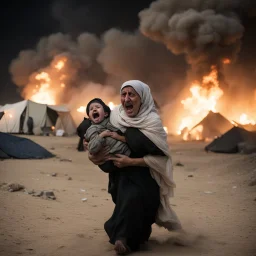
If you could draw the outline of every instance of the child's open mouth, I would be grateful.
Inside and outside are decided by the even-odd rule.
[[[99,113],[95,112],[96,113],[92,113],[94,114],[92,115],[94,119],[98,118],[99,117]]]

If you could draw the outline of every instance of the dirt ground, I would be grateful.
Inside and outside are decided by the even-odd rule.
[[[55,154],[54,158],[43,160],[17,160],[13,159],[0,161],[0,183],[18,183],[24,185],[27,191],[34,191],[50,190],[54,192],[57,200],[47,200],[21,191],[15,192],[5,191],[3,185],[0,191],[0,256],[30,255],[47,256],[91,256],[102,255],[106,256],[115,255],[112,245],[108,243],[108,238],[103,228],[104,222],[110,217],[114,206],[107,191],[107,175],[101,171],[88,160],[86,152],[78,152],[76,149],[78,137],[47,137],[31,136],[30,138]],[[175,197],[171,199],[171,204],[180,218],[184,228],[188,234],[186,247],[174,245],[175,235],[162,228],[154,226],[147,250],[131,255],[152,255],[163,256],[168,255],[197,256],[201,255],[218,256],[256,256],[256,187],[250,184],[256,177],[256,154],[251,155],[206,153],[203,149],[206,144],[202,142],[185,143],[170,139],[170,143],[174,168],[174,177],[177,187],[175,191]]]

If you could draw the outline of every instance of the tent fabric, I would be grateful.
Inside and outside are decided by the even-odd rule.
[[[68,113],[58,112],[58,118],[55,125],[55,129],[56,131],[60,129],[64,130],[67,134],[72,135],[70,134],[75,134],[76,130],[75,125],[70,113]]]
[[[47,107],[58,112],[69,112],[69,110],[67,106],[65,105],[47,105]]]
[[[1,119],[4,115],[4,111],[3,111],[1,112],[0,113],[0,121]]]
[[[245,130],[250,131],[256,131],[256,125],[248,124],[246,125],[238,124],[238,127],[244,128]]]
[[[29,100],[25,100],[20,102],[12,104],[6,104],[0,108],[0,112],[6,113],[0,121],[0,132],[15,133],[27,133],[28,131],[27,121],[29,117],[33,119],[33,132],[36,136],[42,134],[42,128],[55,126],[60,127],[64,130],[66,135],[72,135],[76,133],[76,127],[71,115],[67,107],[65,106],[55,106],[44,104],[40,104]]]
[[[3,117],[0,121],[0,131],[2,132],[15,133],[19,133],[20,129],[20,118],[27,105],[27,100],[25,100],[20,102],[12,104],[7,104],[1,107],[0,112],[4,112],[5,113]]]
[[[0,159],[6,159],[10,158],[5,152],[0,149]]]
[[[31,101],[27,101],[27,109],[25,117],[25,121],[23,126],[23,130],[26,134],[28,132],[27,121],[30,116],[33,120],[34,128],[33,130],[34,134],[40,134],[41,128],[42,127],[43,127],[46,121],[46,115],[47,105],[43,104],[39,104]]]
[[[54,157],[54,155],[38,144],[29,139],[20,137],[5,133],[0,132],[0,158],[6,158],[29,159],[41,159]]]
[[[203,126],[202,137],[202,139],[209,138],[214,138],[218,136],[220,136],[226,132],[234,126],[231,122],[222,115],[219,113],[217,113],[210,111],[205,118],[204,118],[188,132],[191,134],[193,134],[193,130],[197,128],[199,126]]]
[[[256,133],[254,132],[250,132],[242,128],[238,127],[234,127],[228,131],[220,137],[215,139],[208,145],[205,148],[206,151],[210,151],[218,153],[238,153],[239,151],[239,144],[244,142],[253,143],[256,145]]]

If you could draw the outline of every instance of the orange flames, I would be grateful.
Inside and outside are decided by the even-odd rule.
[[[239,119],[239,123],[243,125],[250,125],[248,124],[252,125],[255,125],[256,123],[256,121],[248,117],[247,114],[244,113],[240,115]]]
[[[52,63],[53,71],[51,68],[51,73],[52,75],[50,75],[50,72],[43,71],[39,73],[34,76],[36,83],[33,90],[29,92],[29,98],[34,101],[38,103],[48,104],[51,105],[55,105],[57,101],[56,102],[57,95],[59,92],[65,88],[65,83],[62,81],[66,78],[66,74],[58,74],[56,79],[56,73],[59,73],[64,67],[67,60],[67,59],[63,57],[63,58],[59,60],[55,63]],[[60,84],[57,86],[56,82]],[[55,79],[52,79],[53,75]]]
[[[231,62],[231,60],[227,58],[224,58],[222,61],[223,64],[230,64]]]
[[[211,71],[209,75],[203,77],[202,84],[196,81],[191,84],[190,90],[191,96],[180,102],[184,105],[184,109],[189,111],[189,115],[183,118],[180,125],[178,130],[178,134],[181,134],[184,128],[191,129],[195,125],[203,118],[206,116],[209,111],[216,112],[216,107],[218,99],[223,95],[223,91],[219,87],[219,83],[217,77],[217,69],[213,66]]]
[[[201,125],[196,127],[196,129],[191,130],[194,126],[202,120],[210,111],[217,112],[217,106],[218,100],[223,96],[223,92],[219,86],[217,68],[213,66],[210,73],[203,77],[201,84],[197,82],[193,82],[190,89],[191,96],[181,101],[182,107],[190,113],[182,119],[179,127],[177,133],[182,134],[183,140],[188,140],[189,137],[194,138],[197,140],[202,139],[201,135],[203,131],[204,127]],[[256,123],[252,118],[249,118],[247,114],[243,113],[237,116],[237,120],[239,120],[239,123],[243,125],[250,124],[255,125]],[[222,62],[229,65],[230,60],[226,59]],[[235,125],[235,121],[231,123]]]
[[[209,74],[203,77],[202,82],[194,81],[191,85],[189,92],[190,92],[189,96],[182,100],[181,103],[187,114],[182,118],[178,127],[177,132],[178,134],[182,134],[184,140],[187,140],[189,134],[196,139],[200,139],[204,128],[203,126],[199,126],[194,131],[189,131],[206,116],[209,111],[215,112],[219,111],[218,106],[218,101],[223,95],[223,91],[219,86],[217,67],[213,66]],[[68,60],[67,57],[59,56],[54,59],[49,67],[33,75],[31,79],[29,90],[25,97],[39,103],[54,105],[57,104],[61,94],[66,91],[66,84],[68,76],[68,72],[65,73],[66,65]],[[242,111],[235,116],[231,116],[234,120],[243,125],[251,124],[252,125],[256,125],[256,121],[252,117],[252,113]],[[95,97],[99,90],[101,93],[101,87],[97,87],[97,90],[91,90],[88,86],[88,93],[82,98],[83,102],[90,99],[91,96]],[[76,109],[77,105],[73,109],[77,113],[86,113],[86,106],[81,106]],[[108,104],[111,110],[114,108],[116,104],[111,101]],[[230,64],[230,59],[224,59],[221,61],[225,64]],[[109,96],[107,99],[117,100],[115,97]],[[167,134],[169,127],[165,126],[164,128]],[[256,104],[256,89],[255,91],[255,106]]]

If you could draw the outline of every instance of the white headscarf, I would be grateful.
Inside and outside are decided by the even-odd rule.
[[[171,158],[167,141],[166,133],[163,128],[162,122],[159,115],[158,115],[150,89],[148,85],[138,80],[125,81],[121,87],[120,93],[124,87],[130,86],[137,92],[141,99],[141,105],[138,114],[134,117],[128,117],[122,105],[118,105],[111,111],[110,120],[114,126],[124,132],[128,126],[137,128],[154,143],[157,147],[163,151],[166,156],[158,156],[148,155],[144,157],[144,160],[149,167],[152,176],[156,181],[160,188],[160,199],[161,203],[158,210],[158,214],[156,220],[156,224],[157,224],[171,230],[177,229],[181,227],[180,223],[175,213],[171,208],[168,197],[173,196],[173,189],[175,186],[173,179],[173,174]]]

